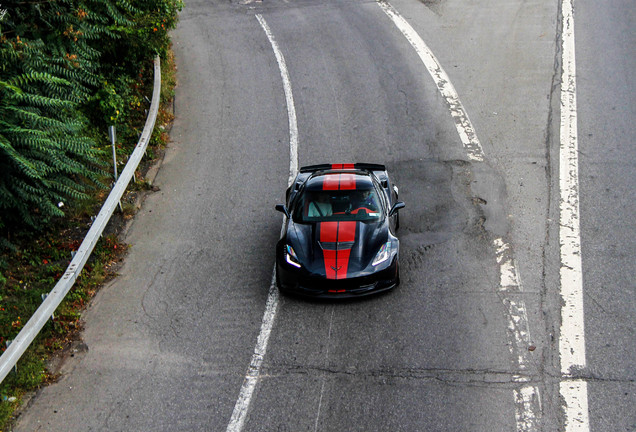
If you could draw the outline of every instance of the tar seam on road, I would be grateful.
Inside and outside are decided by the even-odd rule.
[[[254,351],[229,423],[227,427],[227,432],[240,432],[244,426],[253,394],[260,377],[260,372],[277,311],[279,300],[279,295],[276,285],[275,267],[270,286],[260,331]],[[274,52],[280,71],[286,99],[289,124],[290,143],[289,148],[289,170],[288,185],[292,184],[298,170],[298,136],[296,114],[289,76],[284,58],[264,18],[260,15],[255,16],[266,34]]]
[[[326,346],[325,363],[325,367],[328,368],[329,366],[329,346],[331,339],[335,308],[332,304],[331,309],[331,314],[329,324],[328,336],[328,340]],[[326,380],[326,374],[323,374],[320,395],[319,400],[315,422],[314,428],[314,432],[318,432],[318,428],[321,410],[324,391]]]
[[[562,0],[562,23],[562,61],[559,175],[560,185],[560,226],[559,233],[560,255],[560,284],[562,301],[559,346],[562,379],[560,385],[560,393],[565,403],[565,432],[589,432],[589,422],[587,384],[585,380],[573,378],[573,373],[586,367],[585,334],[580,229],[577,118],[575,44],[573,6],[571,0]]]
[[[378,4],[410,43],[426,67],[447,104],[451,115],[455,121],[456,128],[469,158],[475,161],[485,161],[485,156],[473,126],[450,79],[432,52],[411,25],[385,0],[378,0]],[[503,302],[507,306],[508,330],[511,354],[516,365],[521,371],[526,370],[529,362],[527,351],[530,344],[529,324],[523,299],[515,300],[512,295],[507,295],[510,290],[521,292],[521,285],[510,245],[499,237],[494,243],[498,263],[500,267],[500,283],[498,290]],[[541,399],[538,387],[527,384],[513,391],[517,432],[530,432],[538,430],[541,417]],[[518,376],[516,381],[523,383],[524,379]]]

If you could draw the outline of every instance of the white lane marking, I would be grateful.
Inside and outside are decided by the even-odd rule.
[[[560,392],[565,402],[565,432],[590,432],[589,422],[588,405],[587,386],[587,382],[582,380],[567,379],[560,382]]]
[[[456,127],[458,133],[469,158],[476,161],[484,161],[484,154],[474,128],[468,116],[450,79],[432,52],[413,28],[395,9],[391,4],[384,0],[378,0],[378,4],[395,25],[402,33],[410,43],[431,75],[437,87],[448,106],[451,115],[454,120]]]
[[[244,425],[250,405],[251,399],[260,375],[260,371],[267,348],[269,338],[275,318],[278,305],[279,296],[275,281],[275,276],[274,274],[270,287],[264,315],[263,317],[260,331],[252,358],[245,377],[229,423],[227,429],[228,432],[237,432],[241,431]]]
[[[514,299],[522,294],[522,286],[520,278],[510,245],[501,238],[493,240],[496,253],[496,260],[499,265],[500,275],[499,295],[508,312],[508,326],[509,348],[511,354],[515,360],[518,370],[523,371],[527,370],[531,361],[529,349],[532,345],[525,303],[522,298]],[[541,417],[541,401],[538,387],[531,385],[526,385],[514,391],[516,425],[518,432],[528,432],[539,430],[539,424]],[[526,376],[515,376],[513,381],[523,383],[530,379]]]
[[[266,34],[269,40],[275,55],[280,71],[287,106],[290,140],[289,150],[290,154],[290,161],[288,183],[289,187],[292,183],[298,170],[298,137],[297,120],[290,78],[284,57],[265,19],[259,13],[256,17]]]
[[[247,416],[253,394],[260,377],[260,372],[270,336],[277,313],[279,301],[279,295],[275,280],[275,266],[260,330],[254,352],[227,428],[227,432],[239,432],[243,429]],[[274,52],[280,71],[286,99],[289,124],[290,143],[289,148],[289,170],[288,185],[292,184],[298,169],[298,135],[295,106],[289,76],[284,58],[264,18],[260,15],[255,15],[267,36]]]
[[[517,431],[520,432],[529,432],[538,430],[537,420],[541,415],[541,401],[538,389],[534,386],[525,386],[518,390],[514,390],[515,396]]]
[[[413,28],[386,0],[378,0],[378,4],[411,44],[428,70],[449,107],[450,112],[455,121],[456,127],[468,156],[471,160],[482,161],[486,159],[476,133],[452,83],[432,52]],[[511,336],[510,350],[520,370],[527,369],[528,361],[528,349],[530,345],[530,336],[529,327],[525,305],[523,299],[515,300],[506,295],[502,295],[502,299],[508,310],[508,329]],[[531,386],[524,386],[514,392],[517,426],[518,432],[527,432],[538,430],[541,413],[539,387]],[[521,285],[509,245],[501,239],[495,239],[495,248],[497,255],[497,261],[500,265],[500,294],[512,290],[519,292]],[[528,381],[528,377],[516,376],[512,380],[521,383]]]
[[[561,371],[564,375],[570,375],[570,367],[585,367],[586,363],[584,336],[581,249],[580,243],[578,161],[576,93],[574,39],[571,4],[569,0],[564,0],[563,5],[563,68],[561,96],[560,163],[560,221],[561,289],[564,302],[560,341]]]
[[[572,0],[562,0],[562,72],[561,95],[560,148],[560,229],[559,234],[561,266],[560,271],[561,294],[563,301],[559,345],[562,378],[560,392],[566,404],[565,411],[565,432],[579,431],[584,432],[589,431],[589,416],[587,402],[587,381],[571,379],[574,369],[586,368],[585,338],[579,208],[578,153],[575,52],[574,23]]]

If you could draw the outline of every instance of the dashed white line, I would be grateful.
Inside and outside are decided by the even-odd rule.
[[[378,4],[411,44],[426,67],[447,104],[451,115],[455,121],[456,128],[469,158],[476,161],[484,161],[485,156],[473,126],[450,79],[432,52],[413,28],[386,0],[378,0]],[[516,300],[506,293],[510,291],[519,292],[521,286],[515,263],[509,245],[501,238],[495,240],[495,248],[500,269],[500,282],[499,291],[503,294],[502,299],[508,310],[508,327],[510,338],[510,350],[520,371],[528,367],[528,349],[530,345],[530,333],[524,299]],[[529,432],[537,430],[541,415],[540,396],[539,390],[536,386],[526,385],[514,391],[515,411],[518,432]],[[527,381],[527,377],[515,376],[514,381],[521,383]]]
[[[468,116],[450,79],[432,52],[413,28],[395,9],[391,4],[384,0],[378,0],[378,4],[395,25],[402,33],[410,43],[431,75],[438,89],[448,106],[451,115],[454,120],[457,131],[469,158],[476,161],[484,161],[484,156],[483,151],[473,126]]]
[[[560,270],[561,295],[563,300],[559,344],[562,380],[560,387],[560,392],[565,402],[565,432],[589,432],[587,381],[572,378],[573,371],[586,367],[585,335],[579,210],[578,149],[575,49],[573,4],[571,0],[562,0],[562,71],[561,94],[560,149],[560,227],[559,236],[561,265]]]
[[[528,369],[531,360],[529,350],[532,344],[525,304],[522,298],[516,299],[522,292],[521,281],[510,245],[500,238],[494,240],[496,255],[496,260],[499,265],[500,277],[499,293],[508,313],[508,324],[509,346],[510,352],[515,360],[517,368],[522,372]],[[539,424],[541,417],[541,402],[539,388],[533,385],[526,385],[514,391],[516,424],[518,432],[529,432],[539,430]],[[515,381],[521,383],[529,380],[526,376],[516,376]]]
[[[516,416],[517,428],[517,432],[530,432],[538,430],[537,422],[541,415],[541,403],[540,394],[536,386],[525,386],[520,389],[514,391],[515,395]]]
[[[253,394],[260,377],[260,372],[278,307],[279,299],[279,294],[276,286],[274,270],[261,326],[254,352],[240,391],[229,423],[227,427],[227,432],[241,432],[246,420]],[[286,99],[289,124],[290,143],[289,148],[289,170],[288,185],[292,184],[298,169],[298,135],[296,114],[290,79],[284,58],[264,18],[260,15],[255,15],[267,36],[275,55],[280,71]]]

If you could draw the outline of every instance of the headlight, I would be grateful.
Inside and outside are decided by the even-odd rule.
[[[372,265],[375,266],[385,261],[389,258],[389,254],[391,246],[391,242],[389,241],[382,245],[376,256],[372,262]]]
[[[285,255],[287,263],[288,263],[298,268],[302,267],[301,266],[296,254],[292,247],[286,244],[286,248]]]

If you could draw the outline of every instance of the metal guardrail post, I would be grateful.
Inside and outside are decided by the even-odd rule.
[[[159,106],[161,82],[160,60],[158,56],[154,59],[154,82],[152,100],[148,116],[141,136],[136,147],[87,234],[64,274],[36,311],[0,357],[0,383],[4,380],[12,368],[16,366],[18,361],[55,311],[73,285],[88,259],[134,174],[144,154],[155,124]]]

